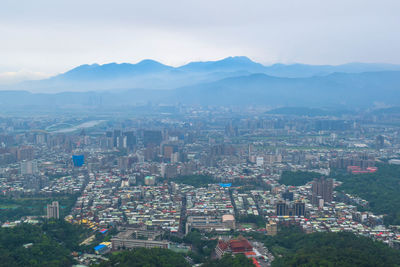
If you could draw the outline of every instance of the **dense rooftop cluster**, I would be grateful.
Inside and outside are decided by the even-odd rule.
[[[223,109],[210,110],[190,108],[180,114],[170,114],[160,118],[150,116],[146,119],[134,117],[121,119],[103,118],[87,118],[69,121],[65,118],[30,118],[29,123],[22,123],[24,119],[0,118],[0,180],[1,208],[8,212],[21,210],[21,218],[0,218],[4,227],[13,226],[21,221],[34,221],[45,214],[44,206],[25,214],[22,202],[38,199],[50,202],[59,200],[62,217],[71,223],[84,225],[93,231],[117,228],[119,249],[125,246],[174,247],[173,239],[184,237],[196,229],[220,239],[235,233],[245,234],[255,232],[274,236],[279,225],[298,225],[305,233],[345,231],[383,241],[393,247],[399,247],[400,233],[396,227],[385,224],[385,214],[372,212],[370,200],[341,190],[345,175],[379,175],[380,165],[385,159],[391,159],[388,164],[398,164],[400,142],[399,129],[389,122],[385,127],[368,117],[357,116],[309,118],[292,116],[269,115],[253,111],[230,117],[230,111]],[[252,244],[267,265],[273,258],[268,249]],[[114,250],[118,247],[107,241],[103,246]],[[62,128],[66,121],[73,126],[73,131]],[[32,126],[50,130],[32,131]],[[75,125],[90,125],[81,128]],[[221,244],[229,244],[225,239]]]

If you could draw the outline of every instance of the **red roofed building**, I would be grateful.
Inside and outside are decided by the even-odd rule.
[[[253,264],[257,267],[261,267],[261,266],[258,261],[254,258],[252,258]]]
[[[348,166],[347,169],[347,171],[353,174],[358,174],[373,173],[377,171],[379,169],[376,167],[368,167],[364,169],[363,169],[359,166]]]
[[[239,237],[238,239],[232,239],[227,242],[220,240],[219,241],[216,247],[216,253],[217,257],[221,258],[225,253],[238,254],[244,254],[248,252],[252,252],[253,248],[247,239],[243,237]]]

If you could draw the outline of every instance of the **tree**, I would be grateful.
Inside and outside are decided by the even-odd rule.
[[[279,182],[282,184],[295,186],[299,186],[304,185],[312,180],[321,176],[322,175],[314,172],[310,172],[296,171],[297,172],[289,171],[284,171],[281,176]]]
[[[204,263],[202,266],[207,267],[254,267],[254,265],[251,260],[247,258],[242,254],[238,254],[234,256],[230,254],[226,254],[220,259],[214,260],[210,260]]]
[[[105,261],[96,266],[101,267],[109,267],[111,266],[126,267],[189,267],[190,266],[186,261],[183,255],[179,254],[167,249],[155,248],[150,249],[140,248],[136,248],[132,250],[120,252],[116,254],[111,255],[108,261]]]

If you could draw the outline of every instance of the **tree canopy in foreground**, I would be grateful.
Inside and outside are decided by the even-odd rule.
[[[283,234],[279,234],[272,239],[266,242],[271,246],[275,246],[275,251],[279,251],[280,255],[276,257],[271,266],[339,266],[344,267],[349,266],[400,266],[400,251],[391,248],[385,244],[366,237],[357,236],[351,233],[344,232],[336,233],[319,233],[307,234],[299,232],[294,232],[290,233],[287,231]]]

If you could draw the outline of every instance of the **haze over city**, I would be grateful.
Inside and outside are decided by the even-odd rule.
[[[0,266],[33,267],[53,266],[72,267],[305,267],[400,266],[400,52],[400,0],[338,0],[227,1],[163,0],[136,1],[74,0],[48,1],[2,0],[0,4]]]

